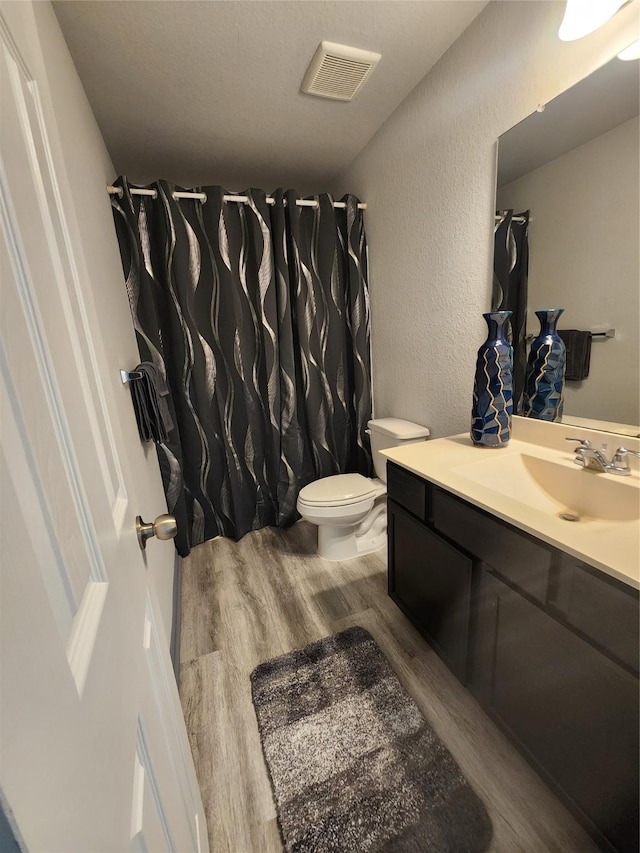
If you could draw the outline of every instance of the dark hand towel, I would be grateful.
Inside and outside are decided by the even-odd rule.
[[[140,378],[132,378],[130,382],[131,394],[139,432],[142,441],[148,441],[152,440],[159,444],[168,441],[168,434],[174,427],[166,398],[170,394],[163,378],[151,362],[143,362],[136,367],[134,373],[138,374]]]
[[[566,366],[565,379],[572,381],[582,380],[589,375],[592,336],[590,331],[570,330],[559,330],[558,333],[564,342],[566,350]]]

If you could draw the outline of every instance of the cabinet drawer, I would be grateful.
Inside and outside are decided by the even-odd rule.
[[[387,466],[387,492],[388,496],[421,520],[426,521],[428,517],[427,501],[428,485],[426,481],[403,468],[388,461]]]
[[[433,491],[433,519],[434,527],[454,542],[495,569],[515,585],[541,602],[546,602],[551,560],[551,552],[527,536],[496,520],[436,488]]]
[[[569,555],[563,555],[560,569],[555,607],[562,612],[567,622],[582,632],[596,643],[637,672],[639,667],[639,623],[640,613],[638,592],[595,570]]]

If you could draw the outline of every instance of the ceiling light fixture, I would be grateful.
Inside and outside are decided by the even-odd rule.
[[[565,12],[558,34],[559,38],[564,41],[571,41],[579,39],[595,31],[613,16],[627,0],[567,0]]]
[[[626,48],[617,55],[619,59],[626,61],[636,60],[640,59],[640,38]]]

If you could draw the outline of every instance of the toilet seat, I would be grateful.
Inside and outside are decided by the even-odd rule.
[[[307,485],[299,492],[299,501],[306,505],[319,507],[326,506],[347,506],[376,496],[382,493],[380,486],[370,479],[358,474],[341,474],[323,478]]]
[[[370,512],[374,506],[375,498],[373,496],[340,506],[330,505],[310,505],[298,499],[297,506],[298,512],[309,521],[326,529],[333,528],[345,529],[352,528],[360,523]]]

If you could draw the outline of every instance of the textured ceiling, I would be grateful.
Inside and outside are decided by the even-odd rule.
[[[306,192],[326,190],[334,176],[350,163],[379,127],[484,7],[487,0],[377,0],[320,2],[316,0],[212,0],[208,2],[139,0],[59,0],[53,6],[117,171],[142,184],[161,176],[187,186],[218,182],[235,191],[250,185],[268,188],[285,185]],[[382,53],[382,59],[371,78],[352,102],[344,103],[300,94],[300,84],[318,43],[324,39]]]

